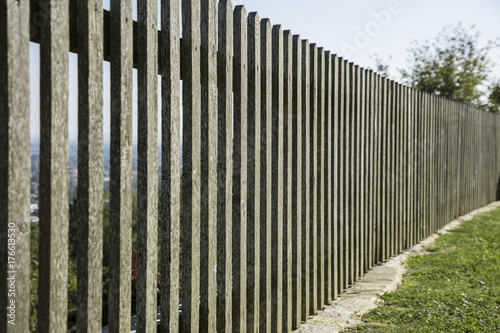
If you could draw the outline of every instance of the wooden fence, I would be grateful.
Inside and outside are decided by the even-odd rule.
[[[110,11],[102,10],[102,0],[7,0],[0,3],[0,235],[2,247],[0,258],[0,332],[28,332],[30,297],[30,242],[29,41],[39,43],[41,76],[40,229],[37,333],[67,331],[68,219],[68,52],[78,52],[78,297],[77,332],[98,332],[102,329],[103,189],[103,61],[111,62],[111,139],[109,332],[129,332],[131,319],[132,91],[132,69],[138,69],[138,221],[137,332],[154,332],[157,328],[157,304],[161,310],[160,332],[290,332],[360,278],[370,268],[427,237],[453,219],[496,200],[500,168],[500,117],[469,106],[412,89],[362,68],[277,26],[240,6],[233,9],[230,0],[161,0],[161,26],[157,26],[157,1],[137,0],[137,23],[132,20],[132,1],[111,0]],[[161,131],[161,190],[158,189],[158,127]],[[161,75],[161,108],[157,107],[157,75]],[[157,292],[157,267],[161,277],[161,290]],[[14,301],[15,326],[10,323]],[[181,289],[182,313],[178,310]]]

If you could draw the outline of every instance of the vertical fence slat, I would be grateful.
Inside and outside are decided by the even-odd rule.
[[[381,256],[379,260],[383,261],[387,259],[389,255],[389,236],[390,208],[390,193],[388,176],[390,164],[390,147],[389,143],[391,139],[390,134],[390,120],[389,116],[390,106],[389,81],[386,77],[381,77],[382,109],[381,108],[382,119],[381,123],[382,141],[381,178],[382,186],[381,190],[382,194],[381,235]]]
[[[246,330],[246,286],[247,272],[245,264],[247,260],[246,244],[247,226],[247,133],[247,20],[245,6],[237,6],[234,11],[234,74],[233,84],[234,88],[233,143],[233,226],[232,230],[233,234],[232,240],[233,246],[232,261],[232,303],[233,319],[232,326],[233,332]]]
[[[351,100],[350,96],[351,86],[351,73],[349,61],[344,60],[343,68],[344,70],[344,95],[343,93],[344,107],[342,112],[343,118],[342,124],[343,130],[343,137],[340,139],[344,142],[343,147],[343,157],[344,159],[342,164],[343,170],[343,202],[341,203],[343,210],[344,248],[343,254],[344,262],[344,278],[343,289],[345,289],[352,283],[351,274],[351,255],[352,253],[350,232],[351,234],[351,201],[350,196],[352,192],[350,186],[351,172],[350,165],[352,165],[350,158],[351,147],[350,112]]]
[[[130,329],[131,303],[131,280],[132,232],[131,228],[132,218],[132,75],[133,56],[130,51],[133,42],[132,29],[132,3],[112,0],[110,4],[110,32],[114,37],[111,41],[110,47],[111,59],[111,110],[110,181],[110,264],[109,303],[109,332],[125,332]]]
[[[137,196],[138,201],[137,226],[137,252],[138,256],[137,265],[137,329],[142,332],[156,332],[157,298],[157,264],[158,196],[158,147],[157,140],[158,136],[157,91],[158,60],[157,49],[157,4],[143,0],[138,2],[138,80],[138,180],[137,185],[138,189]]]
[[[364,183],[365,179],[364,171],[365,173],[364,163],[366,147],[364,144],[365,126],[364,116],[365,110],[365,93],[364,89],[365,81],[364,69],[358,66],[357,81],[357,131],[357,173],[356,180],[358,193],[357,194],[357,242],[357,268],[358,272],[356,276],[357,281],[363,276],[364,258],[364,252],[365,248],[364,243],[364,198],[365,187]]]
[[[69,155],[68,148],[68,62],[69,40],[69,3],[45,0],[40,2],[41,6],[48,8],[47,19],[51,22],[40,29],[40,76],[44,82],[40,86],[40,194],[39,250],[38,325],[37,331],[44,332],[62,332],[66,330],[67,316],[68,237],[68,182],[67,171]]]
[[[217,261],[217,137],[217,17],[217,1],[203,0],[201,4],[201,69],[201,156],[201,202],[200,235],[201,239],[200,262],[200,331],[207,332],[216,332],[216,302],[217,285],[216,281]]]
[[[381,111],[382,102],[381,95],[381,76],[374,72],[374,111],[373,109],[374,115],[375,128],[374,147],[374,187],[373,191],[375,203],[374,216],[373,254],[372,261],[372,266],[379,262],[380,258],[381,222],[382,205],[381,184],[380,182],[381,178],[381,158],[382,154]]]
[[[310,296],[309,292],[310,286],[310,196],[310,149],[310,124],[309,120],[310,112],[310,43],[306,40],[302,40],[301,75],[301,95],[302,99],[301,122],[301,142],[302,152],[301,156],[302,158],[301,191],[301,233],[302,237],[301,264],[302,269],[301,300],[302,309],[301,316],[302,321],[306,321],[309,316],[310,310]]]
[[[271,147],[272,161],[271,165],[272,173],[272,181],[271,204],[272,208],[271,223],[271,251],[272,273],[271,284],[272,302],[271,319],[272,331],[277,332],[281,332],[282,328],[282,270],[283,258],[282,259],[283,238],[283,135],[283,33],[280,25],[274,25],[272,31],[272,140]]]
[[[357,277],[356,261],[357,251],[357,245],[356,238],[357,234],[356,193],[357,195],[356,187],[357,183],[356,180],[357,142],[356,138],[357,132],[357,108],[356,97],[357,91],[356,86],[357,82],[356,67],[351,61],[349,64],[350,88],[349,95],[350,103],[350,107],[348,110],[350,118],[349,121],[349,128],[348,132],[349,136],[349,161],[348,165],[349,173],[349,212],[348,216],[349,225],[348,229],[349,233],[349,277],[348,284],[351,285],[356,281]]]
[[[271,158],[272,122],[272,60],[271,56],[272,48],[272,39],[271,24],[268,19],[262,19],[260,24],[261,54],[261,163],[261,177],[260,232],[260,245],[261,257],[260,262],[261,266],[260,275],[260,332],[271,332],[271,289],[269,283],[271,280],[271,186],[272,179]]]
[[[247,127],[248,132],[247,137],[248,142],[247,151],[248,156],[247,165],[247,184],[248,188],[247,193],[247,268],[247,332],[259,332],[260,282],[260,197],[261,188],[260,186],[261,168],[261,118],[260,111],[261,101],[260,97],[261,90],[260,41],[260,20],[257,13],[249,13],[248,22],[248,43],[247,47],[248,53],[248,96],[247,100],[248,104],[247,113],[248,116]]]
[[[336,167],[337,173],[337,181],[338,183],[336,187],[338,194],[336,199],[338,210],[338,216],[337,220],[338,226],[337,238],[336,239],[338,243],[337,249],[338,261],[338,294],[342,293],[343,289],[345,288],[346,274],[345,265],[346,267],[345,244],[345,213],[346,209],[345,200],[346,197],[345,192],[345,148],[346,144],[345,137],[345,89],[345,81],[346,75],[345,68],[345,60],[339,56],[337,66],[337,73],[338,91],[337,95],[338,99],[336,105],[338,109],[336,113],[337,115],[338,121],[336,129],[336,140],[338,148],[338,152],[337,156],[338,162]]]
[[[318,245],[317,241],[318,237],[318,180],[316,174],[318,171],[318,155],[317,157],[318,147],[317,137],[318,129],[318,77],[318,53],[316,44],[311,44],[310,47],[310,109],[310,117],[308,121],[310,122],[310,143],[311,147],[310,152],[310,159],[312,163],[310,178],[310,185],[312,193],[310,197],[312,200],[310,207],[310,244],[311,248],[310,257],[310,314],[316,314],[318,305],[318,287],[317,280],[318,274],[317,259]]]
[[[386,174],[387,192],[387,211],[386,234],[386,242],[385,240],[386,251],[385,260],[391,257],[393,253],[393,246],[394,238],[393,234],[394,228],[393,221],[394,223],[394,179],[393,175],[394,169],[394,144],[395,140],[394,129],[394,99],[395,95],[394,86],[394,82],[389,79],[386,79],[387,89],[387,110],[386,108],[387,116],[387,166]]]
[[[323,142],[324,156],[323,163],[325,179],[323,200],[325,205],[324,222],[325,227],[324,256],[324,277],[324,304],[330,304],[333,297],[333,289],[332,264],[333,254],[332,247],[334,243],[332,242],[333,232],[333,210],[332,189],[333,183],[332,162],[333,144],[332,127],[333,123],[332,104],[332,57],[330,51],[325,51],[325,86],[324,129]]]
[[[7,332],[29,332],[30,296],[30,151],[29,121],[30,117],[29,90],[29,2],[4,1],[0,6],[0,130],[0,190],[0,241],[2,245],[0,259],[0,308],[4,311],[0,319],[0,331]],[[16,294],[13,298],[8,292],[10,278],[13,273],[15,277]],[[13,319],[7,311],[13,299],[15,303],[15,326],[8,323]],[[14,257],[14,262],[7,257]]]
[[[162,41],[160,71],[162,78],[162,133],[161,214],[161,284],[160,304],[161,312],[160,332],[179,332],[179,275],[180,253],[180,188],[181,184],[180,167],[181,163],[180,154],[181,145],[180,140],[181,115],[180,104],[180,49],[179,4],[178,0],[162,0],[161,7]],[[205,102],[210,106],[209,102],[215,103],[212,98]],[[217,116],[212,114],[211,120]],[[208,55],[206,60],[210,62]],[[212,144],[212,150],[216,146]],[[215,80],[213,74],[211,79]]]
[[[317,305],[318,309],[322,309],[324,305],[325,287],[324,283],[325,279],[324,275],[325,271],[325,254],[324,250],[325,246],[325,202],[324,198],[325,174],[324,164],[325,158],[325,146],[324,137],[326,120],[325,122],[325,52],[323,48],[318,48],[317,55],[317,117],[315,120],[317,123],[315,136],[317,141],[317,165],[316,177],[317,185],[317,199],[316,204],[318,205],[317,212],[317,289]]]
[[[182,250],[181,267],[182,313],[180,317],[180,331],[197,331],[199,327],[200,260],[200,193],[201,181],[200,177],[201,169],[201,116],[200,67],[200,5],[199,1],[189,0],[182,0],[181,4],[182,18],[182,48],[183,70],[182,107],[183,111],[182,124],[182,179],[181,238]],[[219,151],[224,151],[220,144]]]
[[[304,221],[302,218],[302,213],[305,207],[302,202],[302,182],[301,178],[303,168],[302,163],[302,80],[302,43],[299,35],[293,36],[292,65],[292,103],[291,107],[292,111],[292,126],[290,129],[292,132],[292,160],[291,165],[292,179],[291,192],[290,192],[292,203],[291,221],[292,231],[292,329],[296,329],[301,325],[302,295],[302,280],[303,276],[302,261],[302,226]]]
[[[292,327],[292,245],[295,240],[292,236],[292,157],[293,124],[292,107],[293,80],[292,69],[293,53],[292,32],[288,30],[283,32],[283,128],[283,190],[284,201],[283,214],[283,249],[282,247],[283,269],[282,273],[283,279],[283,316],[282,331],[291,333]]]
[[[232,281],[231,277],[232,273],[232,174],[233,161],[232,146],[232,113],[233,103],[232,98],[233,78],[232,71],[233,67],[232,60],[233,39],[232,26],[232,5],[230,0],[221,0],[219,4],[218,48],[219,52],[218,66],[218,164],[218,237],[217,250],[218,254],[217,277],[217,331],[231,331],[232,326],[231,299],[232,294],[231,287]]]
[[[340,76],[339,71],[339,58],[335,55],[331,55],[331,79],[331,92],[330,107],[332,127],[329,137],[329,144],[331,143],[330,150],[330,170],[332,178],[332,183],[329,187],[330,194],[329,199],[331,205],[331,212],[332,216],[331,220],[332,230],[331,234],[332,260],[331,275],[332,281],[331,299],[336,300],[340,292],[339,283],[341,273],[341,267],[339,257],[339,247],[340,243],[338,239],[341,230],[340,225],[340,209],[338,201],[339,195],[339,185],[340,163],[339,154],[340,150],[339,133],[339,104],[338,102],[340,94],[339,83]]]
[[[77,266],[78,270],[77,278],[78,286],[77,332],[92,332],[99,331],[102,327],[101,315],[102,311],[102,273],[103,241],[103,193],[102,189],[103,169],[102,105],[103,101],[102,93],[103,87],[103,47],[101,42],[103,34],[103,12],[94,10],[98,4],[93,1],[78,1],[77,5],[79,14],[78,27],[78,44],[79,48],[78,67],[78,163],[78,215],[80,219],[78,226],[79,249]]]
[[[366,188],[364,192],[365,202],[365,223],[364,234],[365,238],[364,273],[366,273],[371,266],[372,250],[373,224],[373,204],[375,200],[373,196],[373,146],[374,142],[373,131],[373,118],[374,114],[373,109],[373,90],[372,71],[368,70],[365,70],[365,111],[364,115],[365,119],[365,137],[364,139],[366,152],[365,153],[365,167],[364,171],[366,176],[365,180]]]

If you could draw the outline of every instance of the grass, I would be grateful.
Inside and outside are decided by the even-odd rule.
[[[407,265],[408,271],[400,288],[394,292],[381,295],[384,305],[371,311],[363,316],[364,324],[353,331],[366,332],[433,332],[500,332],[500,208],[476,217],[472,220],[463,223],[461,227],[439,237],[433,246],[426,248],[429,254],[408,258]]]

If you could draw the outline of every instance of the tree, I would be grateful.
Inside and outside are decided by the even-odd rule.
[[[500,80],[499,82],[495,84],[490,88],[490,92],[488,98],[489,104],[488,102],[487,109],[491,112],[500,113]]]
[[[375,67],[376,67],[375,71],[381,75],[386,77],[390,77],[389,72],[389,66],[388,62],[385,62],[377,53],[370,57],[373,58],[375,62]],[[391,55],[389,58],[389,62],[392,58],[392,57]]]
[[[456,25],[448,25],[443,30],[433,41],[412,41],[412,47],[408,48],[410,68],[399,70],[405,84],[417,89],[478,107],[484,106],[484,101],[490,99],[488,105],[492,105],[492,99],[488,97],[486,85],[493,64],[488,54],[491,49],[498,46],[498,41],[490,41],[484,46],[479,45],[480,32],[475,31],[475,25],[467,29],[460,23]],[[383,74],[388,72],[388,67],[377,55],[375,59],[378,68],[382,70]],[[498,90],[492,92],[492,97],[498,96]],[[493,110],[490,106],[486,109]]]

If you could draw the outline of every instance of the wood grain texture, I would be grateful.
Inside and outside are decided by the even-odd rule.
[[[234,42],[233,85],[234,96],[233,119],[233,182],[232,233],[232,244],[233,248],[232,259],[232,309],[233,315],[232,328],[233,332],[246,330],[247,278],[247,253],[246,249],[247,239],[247,150],[248,143],[247,138],[247,70],[248,66],[247,59],[247,15],[244,6],[237,6],[234,11],[233,20],[234,24],[233,37]]]
[[[40,85],[40,148],[39,233],[39,251],[38,320],[37,332],[66,332],[67,312],[68,240],[68,184],[67,169],[69,157],[68,146],[68,73],[69,27],[69,3],[45,0],[39,4],[47,8],[47,19],[51,23],[40,28],[40,76],[44,83]]]
[[[233,183],[232,178],[233,156],[232,145],[233,111],[233,100],[232,96],[233,86],[233,64],[232,60],[233,38],[233,18],[231,1],[219,1],[218,14],[218,49],[219,53],[218,64],[218,161],[217,169],[218,177],[217,247],[217,332],[229,332],[232,327],[232,294],[231,287],[232,281],[231,277],[232,273],[232,189]]]
[[[284,208],[283,203],[283,149],[283,133],[284,129],[283,106],[283,32],[281,26],[275,25],[272,29],[272,109],[271,115],[272,119],[271,160],[271,249],[271,266],[272,270],[271,277],[271,330],[274,332],[282,332],[282,312],[283,306],[282,302],[283,286],[283,212]]]
[[[260,187],[260,279],[260,324],[259,332],[271,332],[271,290],[270,286],[271,276],[271,191],[272,176],[271,159],[272,135],[272,37],[271,24],[268,19],[262,19],[260,23],[261,77],[261,98],[260,115],[261,126]]]
[[[183,53],[182,64],[185,75],[182,88],[182,174],[181,178],[182,194],[181,223],[181,242],[182,246],[181,269],[182,313],[180,317],[180,331],[199,331],[200,258],[200,217],[201,211],[200,207],[201,201],[201,131],[200,46],[200,1],[182,0],[181,4],[182,22],[182,33],[183,37],[181,47]]]
[[[310,43],[306,40],[302,40],[301,79],[301,95],[302,99],[301,126],[302,165],[301,184],[301,221],[302,249],[301,253],[302,281],[301,303],[302,307],[301,317],[302,321],[306,321],[309,316],[310,306],[310,232],[310,219],[311,221],[310,210],[311,205],[310,198],[311,194],[310,187],[310,172],[311,168],[310,153],[311,148],[310,139],[310,80]]]
[[[0,257],[0,308],[3,314],[0,318],[0,331],[12,333],[29,331],[30,298],[30,135],[29,121],[30,117],[29,88],[29,2],[4,1],[0,5],[0,166],[0,242],[2,246]],[[14,271],[16,291],[15,297],[9,292],[12,273],[8,273]],[[15,326],[9,323],[12,318],[8,309],[15,300]],[[8,258],[14,258],[15,262]]]
[[[130,208],[132,204],[132,68],[133,56],[129,51],[132,44],[132,7],[130,3],[123,3],[117,0],[113,0],[110,4],[111,9],[110,18],[110,31],[115,37],[112,41],[110,47],[112,51],[111,68],[111,105],[110,110],[111,118],[110,173],[110,264],[109,315],[108,327],[110,332],[129,332],[131,320],[131,267],[130,262],[132,254],[132,212]]]
[[[175,0],[163,0],[161,4],[161,18],[162,30],[170,32],[162,35],[164,47],[159,49],[161,54],[160,71],[162,78],[161,92],[162,96],[162,105],[161,112],[162,116],[161,131],[162,135],[161,204],[161,269],[160,273],[161,279],[160,302],[161,319],[159,329],[161,333],[172,332],[179,332],[179,292],[180,236],[180,193],[181,182],[180,167],[181,163],[180,152],[181,147],[180,138],[181,119],[180,98],[180,41],[179,2]],[[212,122],[214,117],[212,110]]]
[[[292,68],[292,104],[291,108],[292,112],[292,163],[291,168],[292,182],[291,189],[292,211],[291,216],[292,240],[292,329],[296,329],[301,325],[302,297],[302,282],[303,278],[302,261],[302,226],[304,221],[302,219],[304,207],[302,200],[302,176],[303,172],[302,157],[302,87],[302,42],[299,35],[293,35]]]
[[[138,142],[137,219],[137,301],[136,305],[137,317],[137,329],[142,332],[156,332],[157,300],[158,252],[157,248],[158,238],[158,127],[157,85],[158,81],[157,75],[158,71],[157,6],[153,3],[143,0],[138,2],[138,42],[139,46],[138,65]]]
[[[78,307],[77,312],[77,332],[92,332],[99,331],[102,327],[101,315],[102,311],[103,215],[103,193],[102,189],[103,169],[103,116],[102,112],[103,96],[103,57],[102,42],[103,27],[102,11],[93,9],[98,5],[93,1],[78,1],[77,5],[80,16],[78,30],[79,36],[78,81],[78,196],[77,208],[79,217],[78,232],[79,243],[77,266],[78,271],[77,276]]]
[[[260,185],[261,173],[261,116],[260,112],[261,102],[261,72],[260,61],[261,57],[260,50],[260,20],[257,13],[253,12],[248,15],[248,27],[247,31],[248,35],[247,45],[248,55],[248,82],[247,87],[248,91],[247,124],[247,152],[248,156],[247,163],[247,276],[247,332],[259,332],[260,285],[260,214],[261,210],[260,201],[260,197],[261,189]]]

